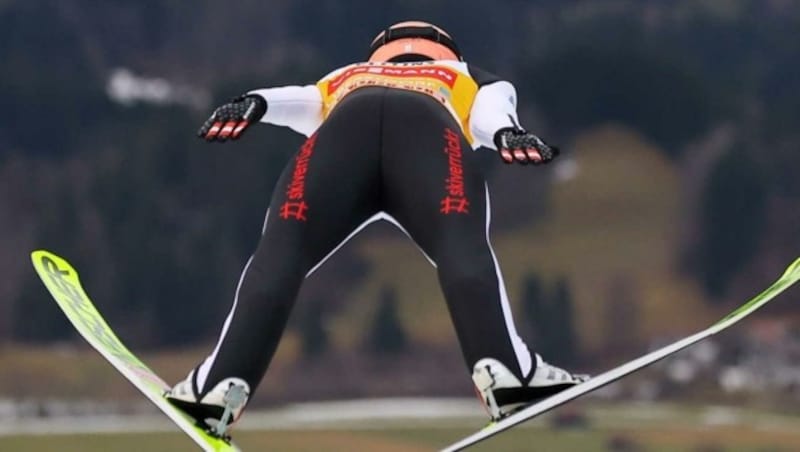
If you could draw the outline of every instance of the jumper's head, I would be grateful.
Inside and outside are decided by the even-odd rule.
[[[406,21],[392,25],[374,38],[370,47],[369,62],[399,62],[437,60],[463,60],[460,52],[455,42],[448,33],[439,27],[429,23],[420,21]]]

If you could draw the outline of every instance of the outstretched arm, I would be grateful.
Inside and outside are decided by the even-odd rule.
[[[288,127],[307,136],[313,133],[322,121],[322,99],[318,88],[314,84],[305,86],[289,86],[254,90],[240,96],[217,108],[198,131],[198,136],[208,141],[218,141],[223,142],[228,139],[237,140],[251,124],[259,121]]]
[[[512,84],[506,81],[497,81],[481,87],[476,96],[471,111],[470,121],[471,133],[478,144],[497,150],[504,163],[511,163],[516,162],[524,164],[531,163],[535,164],[548,163],[559,154],[559,148],[549,145],[532,133],[527,131],[520,126],[516,111],[517,101],[516,91]]]

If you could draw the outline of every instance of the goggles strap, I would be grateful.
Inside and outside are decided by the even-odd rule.
[[[370,48],[370,55],[383,45],[395,40],[407,38],[420,38],[425,39],[439,43],[443,45],[455,53],[458,58],[461,59],[461,54],[454,40],[433,27],[416,27],[411,26],[407,27],[400,27],[392,29],[387,29],[380,38],[373,42]]]

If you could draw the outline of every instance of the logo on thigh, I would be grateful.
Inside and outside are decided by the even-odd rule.
[[[446,144],[444,148],[444,152],[448,157],[448,174],[445,180],[445,194],[440,203],[440,212],[445,215],[454,214],[469,214],[469,202],[464,189],[463,158],[463,154],[461,144],[461,136],[450,128],[446,128],[444,135]]]
[[[307,221],[306,213],[310,209],[305,200],[305,185],[309,162],[313,153],[317,135],[315,134],[306,140],[295,159],[295,164],[291,180],[286,190],[287,199],[282,205],[279,211],[279,215],[282,219],[286,220]]]

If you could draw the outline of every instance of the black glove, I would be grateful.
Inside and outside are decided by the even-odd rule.
[[[267,111],[267,102],[263,97],[251,94],[240,96],[217,108],[209,118],[198,131],[198,136],[208,141],[217,141],[224,142],[229,138],[234,140],[239,138],[247,127],[254,122],[258,122]]]
[[[535,165],[548,163],[561,153],[559,148],[547,144],[535,135],[520,128],[509,127],[500,129],[495,134],[493,140],[497,148],[499,154],[505,163],[509,164],[515,162],[523,164],[533,163]]]

